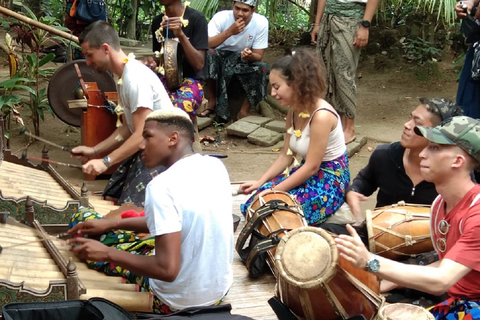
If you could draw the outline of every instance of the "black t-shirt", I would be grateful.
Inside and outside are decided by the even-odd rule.
[[[191,8],[187,7],[183,18],[189,21],[188,25],[182,29],[183,31],[188,38],[193,47],[199,50],[208,50],[208,31],[207,22],[203,14],[198,11]],[[207,68],[206,53],[204,67],[201,71],[196,71],[188,62],[184,56],[183,61],[183,73],[184,77],[190,77],[196,79],[203,80],[207,78]],[[151,29],[153,37],[152,44],[153,42],[153,51],[160,51],[161,45],[157,40],[155,33],[160,26],[163,17],[163,13],[153,18]],[[167,31],[168,31],[168,38],[175,38],[173,31],[167,30],[163,30],[163,36],[165,37]]]

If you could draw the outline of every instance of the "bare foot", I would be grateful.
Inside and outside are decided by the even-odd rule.
[[[354,119],[352,118],[345,117],[344,120],[344,126],[343,130],[345,139],[345,143],[348,144],[352,142],[356,139],[355,132]]]

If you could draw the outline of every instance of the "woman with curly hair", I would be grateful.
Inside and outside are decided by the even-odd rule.
[[[239,187],[245,194],[257,190],[241,208],[243,214],[246,214],[248,208],[256,195],[268,190],[285,191],[295,196],[298,201],[302,206],[305,217],[310,225],[316,226],[321,224],[332,215],[345,202],[345,192],[350,180],[349,166],[344,136],[341,121],[339,115],[331,105],[324,100],[327,85],[324,68],[311,50],[302,49],[281,58],[271,67],[270,80],[272,87],[272,95],[283,105],[291,108],[287,115],[286,126],[287,132],[282,152],[270,167],[258,180],[244,183]],[[298,165],[294,158],[298,155],[302,158],[302,162]]]

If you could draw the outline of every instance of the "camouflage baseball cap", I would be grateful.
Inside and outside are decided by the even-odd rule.
[[[256,5],[257,0],[234,0],[234,2],[238,2],[246,4],[252,7],[255,7]]]
[[[450,100],[441,98],[434,98],[430,99],[426,98],[419,98],[420,102],[425,105],[427,105],[429,110],[435,114],[439,115],[442,121],[455,116],[461,116],[463,113],[463,109],[454,102]]]
[[[434,128],[418,126],[414,128],[416,134],[424,137],[430,141],[435,143],[449,145],[456,145],[469,154],[478,161],[480,161],[480,120],[475,119],[465,116],[455,116],[444,121]]]

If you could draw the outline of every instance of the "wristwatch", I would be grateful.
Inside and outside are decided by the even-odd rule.
[[[373,273],[379,272],[378,271],[380,267],[380,263],[376,255],[372,254],[370,259],[367,263],[366,266],[366,270]]]
[[[362,26],[366,28],[369,28],[371,26],[371,22],[367,20],[362,20],[361,23]]]
[[[103,159],[103,163],[105,164],[107,168],[111,166],[111,160],[109,156],[105,156]]]

